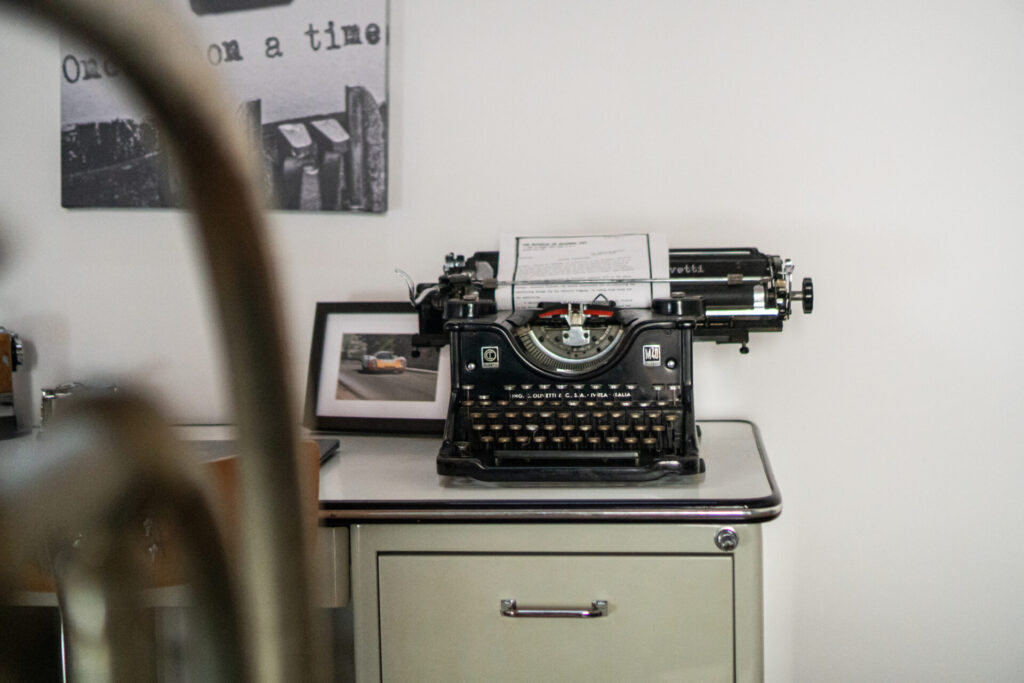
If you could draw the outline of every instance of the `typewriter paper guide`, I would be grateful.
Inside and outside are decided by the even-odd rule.
[[[503,282],[544,281],[536,285],[503,285],[496,290],[497,307],[503,311],[536,307],[539,302],[561,302],[588,303],[601,295],[622,308],[648,308],[654,298],[669,297],[669,283],[614,283],[586,284],[579,280],[643,280],[666,279],[669,273],[668,248],[663,234],[632,234],[597,236],[531,237],[508,235],[501,236],[498,281]],[[551,281],[562,281],[570,284],[551,284]]]

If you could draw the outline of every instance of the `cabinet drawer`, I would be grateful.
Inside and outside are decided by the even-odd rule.
[[[460,681],[519,680],[535,682],[557,680],[731,681],[734,677],[733,557],[726,555],[641,554],[633,555],[585,554],[547,554],[381,553],[378,559],[381,673],[383,681]],[[514,599],[520,608],[560,608],[589,609],[594,600],[607,600],[607,616],[584,618],[518,618],[501,615],[501,600]]]

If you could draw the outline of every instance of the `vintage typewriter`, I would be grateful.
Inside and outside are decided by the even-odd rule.
[[[751,249],[670,249],[670,297],[657,299],[646,309],[619,308],[609,301],[543,303],[535,309],[498,312],[494,295],[497,282],[497,252],[480,252],[468,259],[449,254],[438,282],[409,287],[420,318],[420,332],[412,342],[419,347],[450,344],[452,391],[443,441],[437,459],[438,474],[504,482],[625,482],[651,480],[670,475],[697,475],[706,469],[699,452],[699,430],[694,417],[692,352],[694,340],[738,344],[746,354],[750,332],[779,331],[798,300],[806,314],[813,309],[813,283],[808,277],[795,289],[792,262]]]

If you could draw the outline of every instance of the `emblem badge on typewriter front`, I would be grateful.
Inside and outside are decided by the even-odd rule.
[[[499,348],[496,346],[486,346],[481,348],[481,362],[482,368],[496,368],[500,367],[499,354]]]

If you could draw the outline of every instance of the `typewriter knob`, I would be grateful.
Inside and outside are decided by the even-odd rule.
[[[450,299],[446,302],[444,317],[447,320],[462,318],[475,318],[493,314],[496,312],[496,302],[488,300]]]
[[[657,314],[699,319],[705,317],[705,306],[702,298],[698,296],[675,296],[671,298],[661,298],[655,299],[652,303],[653,309]]]
[[[809,278],[803,278],[802,283],[801,293],[802,309],[805,314],[810,314],[813,310],[814,296],[812,279],[808,277]]]

